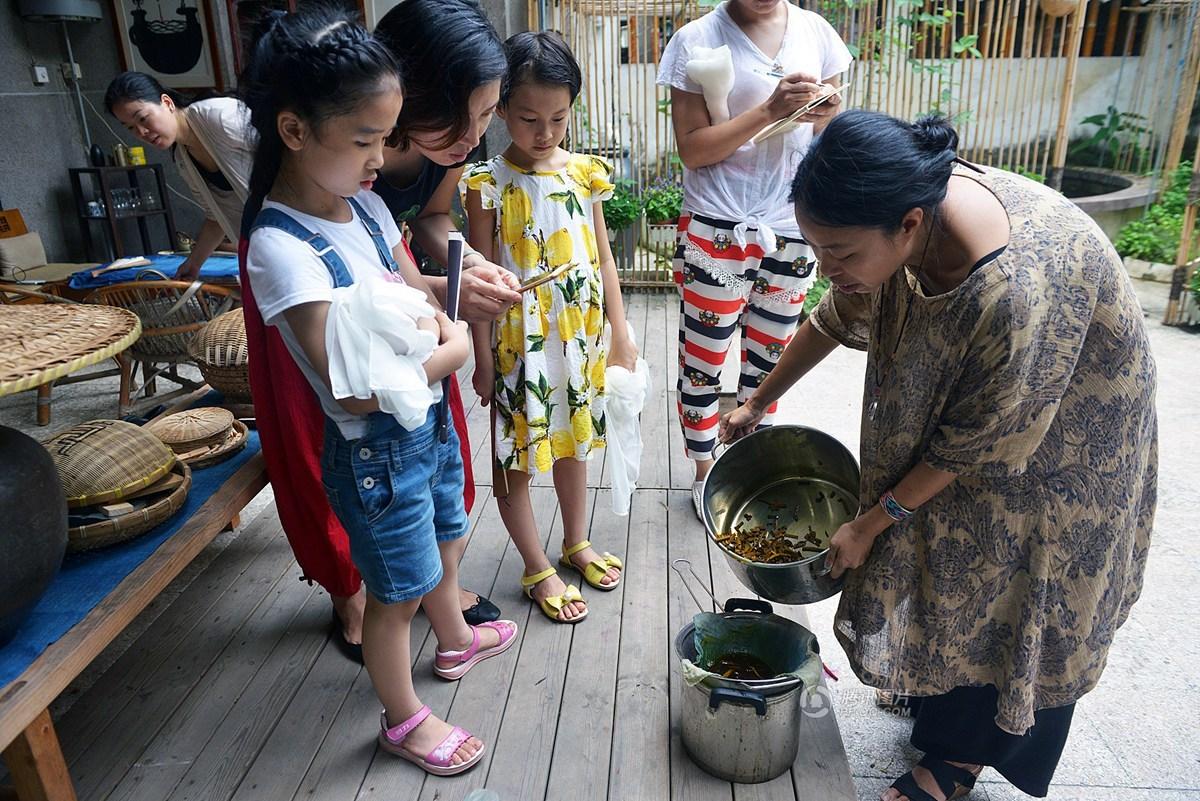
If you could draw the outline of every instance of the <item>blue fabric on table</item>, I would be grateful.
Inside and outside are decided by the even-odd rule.
[[[72,289],[81,290],[138,280],[138,274],[146,270],[156,270],[171,278],[186,259],[186,255],[165,255],[155,254],[144,257],[152,264],[111,271],[95,277],[91,274],[93,270],[102,269],[106,264],[73,273],[69,280],[69,285]],[[203,263],[199,276],[200,280],[209,282],[220,281],[225,283],[236,282],[239,274],[237,254],[214,253]],[[156,276],[148,275],[145,280],[156,280]]]
[[[0,649],[0,689],[9,684],[40,656],[44,650],[80,621],[124,579],[188,521],[201,505],[205,502],[241,467],[260,450],[258,433],[251,431],[245,448],[224,462],[192,471],[192,484],[182,509],[170,519],[144,534],[129,541],[93,551],[67,555],[61,570],[32,612],[9,643]]]

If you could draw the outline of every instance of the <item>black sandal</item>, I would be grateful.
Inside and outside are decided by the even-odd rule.
[[[974,787],[978,774],[936,758],[927,755],[918,762],[918,766],[927,769],[947,800],[964,797]],[[939,801],[920,786],[910,770],[890,785],[911,801]]]
[[[362,645],[351,643],[346,639],[342,622],[335,607],[332,611],[331,630],[330,635],[339,651],[348,659],[359,664],[363,664]]]
[[[476,603],[469,608],[463,611],[464,621],[470,625],[479,625],[483,623],[498,620],[502,611],[488,599],[476,592]]]

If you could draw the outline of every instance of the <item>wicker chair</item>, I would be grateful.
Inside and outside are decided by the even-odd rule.
[[[100,371],[94,371],[62,378],[43,384],[37,388],[36,412],[36,423],[41,426],[49,425],[51,418],[52,389],[56,385],[68,384],[109,377],[120,374],[119,359],[114,357],[119,366]],[[24,285],[8,284],[0,283],[0,305],[22,305],[52,303],[77,303],[55,293],[53,285],[46,285],[37,289]]]
[[[120,394],[120,409],[123,416],[141,407],[164,402],[203,385],[178,374],[178,364],[192,362],[187,349],[194,336],[214,318],[236,306],[241,301],[237,288],[207,283],[165,280],[141,280],[101,287],[88,296],[87,302],[122,307],[137,314],[143,325],[142,337],[120,356],[122,363],[122,378]],[[160,377],[175,382],[181,389],[162,395],[156,395],[156,379]],[[143,374],[141,384],[135,384],[138,366]],[[139,394],[145,394],[144,400],[136,401]]]

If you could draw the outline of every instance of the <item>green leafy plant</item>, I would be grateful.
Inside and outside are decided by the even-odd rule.
[[[1142,139],[1151,133],[1146,124],[1147,118],[1143,115],[1120,111],[1115,105],[1109,105],[1105,113],[1092,115],[1083,119],[1080,124],[1097,128],[1088,137],[1074,142],[1067,151],[1081,163],[1093,162],[1097,166],[1117,166],[1120,162],[1122,153],[1128,151],[1132,164],[1140,168],[1150,155]]]
[[[1153,204],[1140,219],[1132,221],[1123,226],[1114,244],[1120,255],[1154,262],[1173,263],[1178,252],[1192,171],[1192,163],[1183,161],[1169,176],[1167,185],[1159,201]]]
[[[603,209],[605,223],[609,230],[620,231],[633,225],[640,217],[642,213],[642,205],[633,182],[626,179],[617,181],[612,198],[604,202]]]
[[[642,205],[646,215],[647,222],[654,225],[673,223],[677,222],[681,212],[683,201],[683,186],[675,180],[666,178],[656,181],[644,190],[641,197]]]
[[[808,290],[806,294],[802,310],[804,315],[809,315],[828,291],[830,287],[830,280],[824,276],[819,276],[813,284]]]

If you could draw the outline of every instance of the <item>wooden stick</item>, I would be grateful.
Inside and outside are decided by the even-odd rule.
[[[1061,187],[1062,175],[1067,153],[1067,128],[1073,103],[1073,94],[1083,30],[1083,21],[1086,16],[1088,0],[1078,0],[1077,8],[1072,15],[1069,37],[1070,47],[1067,53],[1067,73],[1062,92],[1052,169],[1047,182],[1055,188]]]

